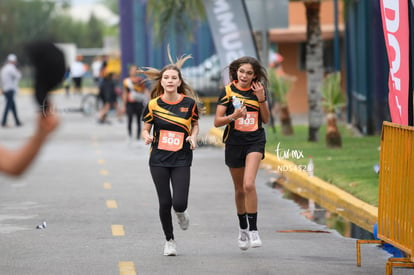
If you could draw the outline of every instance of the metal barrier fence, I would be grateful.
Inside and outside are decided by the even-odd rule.
[[[409,267],[414,268],[414,127],[398,125],[388,122],[383,122],[380,151],[379,201],[378,212],[378,235],[379,241],[357,241],[357,265],[360,266],[360,244],[365,243],[387,243],[392,245],[404,252],[407,257],[401,258],[389,258],[386,264],[386,274],[392,274],[392,267]]]

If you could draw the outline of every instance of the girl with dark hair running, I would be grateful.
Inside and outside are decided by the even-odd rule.
[[[219,97],[214,123],[215,127],[226,126],[223,137],[225,145],[225,163],[229,168],[235,191],[235,201],[239,223],[238,245],[240,249],[245,250],[249,248],[260,247],[262,243],[257,228],[257,220],[258,204],[255,181],[260,162],[264,158],[266,138],[262,124],[268,122],[270,115],[265,90],[267,83],[267,74],[265,69],[254,57],[242,57],[233,61],[229,66],[229,72],[230,82]]]
[[[144,125],[142,134],[145,144],[151,144],[151,150],[149,162],[150,170],[157,192],[159,203],[159,214],[166,241],[163,254],[167,256],[175,256],[177,252],[174,238],[171,209],[175,210],[181,230],[186,230],[189,226],[189,217],[187,210],[190,180],[190,168],[193,156],[192,150],[196,149],[196,141],[199,130],[198,122],[199,118],[195,93],[186,83],[183,79],[180,70],[181,66],[190,56],[179,59],[175,64],[166,65],[160,72],[156,69],[138,70],[139,73],[143,73],[155,82],[151,91],[151,99],[144,111],[143,117]],[[172,185],[172,194],[170,189]]]

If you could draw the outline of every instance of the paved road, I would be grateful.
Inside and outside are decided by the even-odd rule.
[[[162,257],[164,240],[158,216],[156,193],[149,174],[147,162],[149,148],[126,142],[126,124],[115,121],[110,125],[98,125],[93,117],[85,117],[81,114],[68,112],[69,108],[78,107],[79,98],[74,97],[67,99],[62,95],[55,95],[55,101],[62,120],[62,125],[44,149],[36,162],[24,176],[16,179],[0,175],[0,275],[43,274],[227,274],[384,274],[387,254],[375,246],[367,245],[362,248],[362,267],[358,268],[355,263],[355,240],[339,236],[336,232],[324,233],[280,233],[279,230],[328,230],[302,217],[300,209],[294,202],[284,199],[280,191],[270,188],[268,184],[271,174],[261,169],[257,178],[257,188],[259,199],[259,228],[264,247],[241,251],[237,246],[237,220],[233,198],[233,189],[229,174],[224,165],[222,149],[210,146],[202,146],[195,153],[189,203],[191,222],[189,230],[181,231],[177,224],[175,233],[177,243],[178,257]],[[25,124],[22,128],[0,129],[0,142],[10,147],[18,147],[30,134],[33,128],[33,116],[34,108],[30,97],[21,95],[18,99],[18,106]],[[206,133],[211,125],[212,117],[203,117],[201,121],[202,133]],[[393,274],[413,274],[411,270],[395,269]],[[48,226],[44,229],[35,229],[43,220]],[[5,104],[0,99],[0,109]]]

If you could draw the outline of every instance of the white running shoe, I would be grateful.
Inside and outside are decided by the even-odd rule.
[[[241,250],[246,250],[248,249],[250,244],[249,240],[249,236],[248,229],[239,229],[238,241],[238,245]]]
[[[167,256],[176,256],[177,252],[176,251],[176,242],[173,240],[168,240],[170,241],[166,241],[164,248],[164,255]]]
[[[258,233],[258,231],[249,231],[250,246],[253,248],[261,247],[262,246],[262,242]]]
[[[179,224],[182,230],[187,230],[189,226],[189,216],[187,212],[188,211],[183,211],[185,212],[176,212],[177,217],[178,221]]]

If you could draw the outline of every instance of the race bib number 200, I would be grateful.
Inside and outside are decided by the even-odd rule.
[[[158,149],[176,152],[182,149],[184,140],[184,133],[180,132],[171,131],[165,130],[160,130],[160,136],[158,144]]]
[[[235,123],[235,129],[239,131],[248,132],[256,131],[258,128],[258,112],[247,112],[247,114],[245,118],[242,117],[236,120]]]

